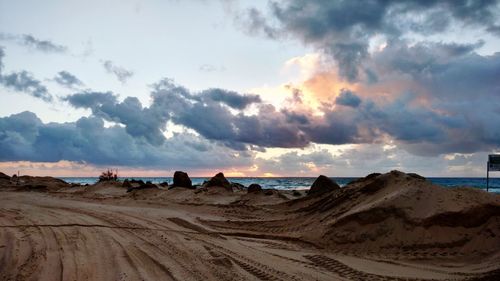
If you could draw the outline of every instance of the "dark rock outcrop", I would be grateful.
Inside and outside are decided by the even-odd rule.
[[[381,177],[379,177],[375,178],[372,182],[367,183],[366,185],[362,187],[360,191],[364,193],[368,193],[370,194],[375,192],[385,187],[388,183],[387,177],[385,176]]]
[[[273,195],[276,191],[271,189],[267,189],[269,190],[265,190],[264,195],[269,196]]]
[[[154,184],[149,181],[148,180],[145,184],[138,186],[131,185],[133,186],[129,188],[128,187],[127,192],[137,191],[135,190],[152,189],[158,189],[158,186]]]
[[[151,189],[158,189],[158,186],[148,181],[145,183],[141,180],[133,180],[135,179],[130,180],[126,179],[121,186],[127,188],[127,192],[136,191],[134,190]]]
[[[130,183],[133,185],[145,185],[144,181],[142,180],[137,180],[134,179],[130,180]]]
[[[10,177],[7,175],[1,172],[0,173],[0,180],[10,180]]]
[[[160,183],[159,185],[162,187],[167,188],[169,186],[168,182],[165,181],[165,182]]]
[[[232,187],[230,182],[227,180],[222,172],[220,172],[217,174],[204,184],[204,187],[224,187],[224,188],[232,191]]]
[[[256,193],[261,191],[262,189],[262,187],[258,184],[252,184],[248,187],[247,192],[250,193]]]
[[[122,185],[123,187],[127,188],[131,188],[138,187],[142,186],[146,184],[143,180],[139,180],[131,179],[132,180],[125,179]]]
[[[230,184],[233,189],[234,191],[234,189],[238,189],[240,190],[245,189],[245,186],[244,185],[239,183],[231,182]]]
[[[191,179],[189,177],[187,173],[180,171],[176,171],[174,174],[172,186],[169,188],[179,187],[190,188],[192,189],[193,188]]]
[[[308,195],[317,194],[318,194],[335,190],[340,189],[340,186],[335,182],[329,178],[323,175],[320,175],[314,182],[308,192]]]
[[[122,185],[122,187],[123,187],[128,189],[133,187],[132,186],[131,182],[127,179],[125,179]]]
[[[0,172],[0,184],[1,186],[10,185],[11,183],[11,178],[9,176],[5,174]]]
[[[382,174],[380,173],[372,173],[364,177],[360,178],[359,178],[348,183],[348,185],[360,183],[376,178]]]
[[[55,191],[64,188],[70,187],[70,184],[60,179],[52,177],[48,177],[29,176],[26,175],[22,176],[17,176],[10,178],[10,181],[2,184],[17,188],[20,190],[27,190],[48,191]]]
[[[407,175],[413,178],[419,179],[422,180],[426,180],[426,178],[418,174],[414,173],[407,173]]]

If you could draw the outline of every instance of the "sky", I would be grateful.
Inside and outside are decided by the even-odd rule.
[[[117,169],[122,176],[170,176],[178,169],[195,176],[209,176],[221,171],[230,176],[363,176],[372,172],[386,172],[395,169],[430,176],[484,177],[487,154],[500,152],[500,0],[355,1],[303,0],[273,1],[173,1],[139,1],[135,0],[85,1],[14,1],[0,0],[0,172],[60,176],[96,176],[105,168]]]

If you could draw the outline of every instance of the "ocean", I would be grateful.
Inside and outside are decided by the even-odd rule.
[[[264,188],[282,189],[286,190],[303,189],[309,189],[316,178],[314,177],[232,177],[228,177],[229,181],[248,186],[253,183],[256,183],[260,185]],[[436,184],[451,188],[462,186],[466,186],[481,189],[486,189],[486,178],[448,178],[432,177],[434,178],[426,178]],[[96,183],[98,179],[97,177],[62,177],[62,179],[69,183],[92,184]],[[119,180],[130,179],[143,180],[144,182],[149,181],[156,183],[167,182],[171,184],[173,180],[172,177],[140,177],[126,178],[124,177]],[[500,178],[490,178],[489,192],[500,193]],[[352,177],[332,177],[341,187],[358,178]],[[191,177],[193,185],[200,184],[211,177]]]

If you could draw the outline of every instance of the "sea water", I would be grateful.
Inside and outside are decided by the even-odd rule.
[[[259,184],[264,188],[291,190],[300,189],[309,189],[316,178],[312,177],[228,177],[229,181],[248,186],[253,183]],[[466,186],[481,189],[486,189],[486,178],[448,178],[432,177],[434,178],[426,178],[436,184],[449,188]],[[172,177],[121,177],[120,180],[130,179],[143,180],[144,182],[149,181],[155,183],[168,182],[170,185],[173,181]],[[96,183],[99,179],[96,177],[63,177],[62,179],[69,183],[92,184]],[[490,192],[500,193],[500,178],[490,178],[489,184]],[[354,177],[332,177],[341,187],[352,181],[358,179]],[[193,185],[201,184],[205,181],[210,179],[210,177],[191,177]]]

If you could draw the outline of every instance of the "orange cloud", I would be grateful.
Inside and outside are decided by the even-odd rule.
[[[308,98],[316,100],[322,102],[333,100],[339,93],[341,89],[347,89],[352,91],[356,91],[359,87],[357,85],[341,79],[336,71],[329,71],[327,72],[320,72],[315,74],[303,83],[301,87]]]

